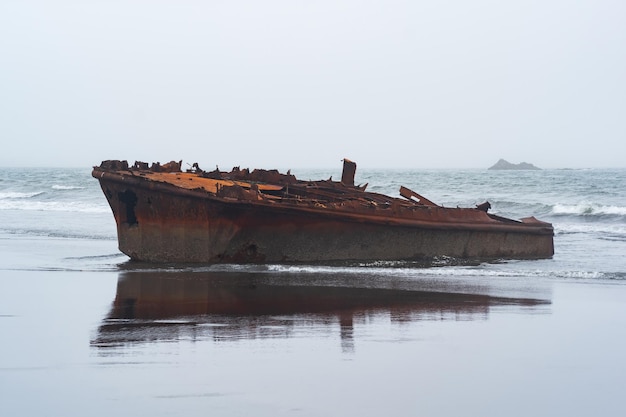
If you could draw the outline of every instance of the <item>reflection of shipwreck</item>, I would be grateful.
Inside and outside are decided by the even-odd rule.
[[[289,337],[301,328],[314,326],[325,333],[339,328],[343,346],[352,344],[353,324],[383,316],[393,322],[408,322],[422,320],[486,319],[493,306],[512,306],[518,308],[536,308],[547,305],[550,301],[516,296],[493,296],[482,293],[463,292],[463,287],[452,290],[442,282],[438,288],[425,288],[418,282],[404,282],[375,275],[361,276],[350,286],[345,285],[351,278],[340,274],[281,274],[238,272],[202,272],[133,271],[120,273],[115,301],[91,345],[106,348],[131,343],[142,343],[161,340],[174,340],[182,338],[226,340],[246,338]]]
[[[342,181],[300,181],[288,173],[283,175],[277,171],[234,169],[230,172],[202,172],[195,163],[193,169],[181,173],[180,163],[154,164],[150,167],[145,163],[136,162],[131,168],[125,161],[105,161],[91,173],[99,181],[116,219],[120,250],[133,259],[158,262],[256,263],[357,261],[364,260],[427,260],[439,256],[467,259],[524,258],[545,258],[553,256],[553,227],[532,217],[516,221],[488,213],[488,203],[472,208],[445,208],[404,187],[399,190],[403,199],[365,191],[365,187],[354,186],[356,164],[345,159]]]

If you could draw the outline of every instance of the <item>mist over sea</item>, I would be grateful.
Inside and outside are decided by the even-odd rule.
[[[516,219],[532,216],[553,224],[555,253],[553,259],[457,265],[444,259],[431,268],[375,262],[349,266],[290,265],[154,265],[131,262],[117,248],[115,221],[91,169],[0,168],[0,358],[0,415],[127,415],[134,411],[148,415],[342,415],[377,416],[385,414],[442,416],[465,415],[624,415],[626,408],[620,400],[626,377],[626,169],[573,169],[526,171],[454,170],[369,170],[360,166],[355,181],[376,192],[397,196],[401,184],[446,207],[471,207],[489,200],[492,213]],[[300,179],[339,179],[342,171],[338,170],[290,170]]]

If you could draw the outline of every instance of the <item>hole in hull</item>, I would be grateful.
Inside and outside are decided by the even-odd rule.
[[[121,210],[121,214],[126,216],[121,221],[131,226],[138,224],[137,218],[135,213],[135,209],[137,202],[137,196],[133,191],[127,190],[126,191],[118,193],[119,202],[123,203],[125,210]]]

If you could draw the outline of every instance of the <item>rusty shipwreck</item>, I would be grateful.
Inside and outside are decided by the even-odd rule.
[[[326,263],[360,261],[426,261],[440,257],[483,260],[549,258],[554,254],[552,225],[530,217],[517,221],[488,213],[489,203],[472,208],[449,208],[438,205],[405,187],[400,188],[401,199],[368,191],[354,184],[356,163],[345,159],[341,181],[301,181],[289,173],[283,174],[275,170],[253,170],[234,168],[231,172],[201,170],[197,164],[183,172],[179,161],[165,164],[136,162],[131,166],[125,161],[109,160],[94,168],[92,174],[98,180],[112,210],[117,226],[119,249],[133,260],[157,262],[222,263]]]

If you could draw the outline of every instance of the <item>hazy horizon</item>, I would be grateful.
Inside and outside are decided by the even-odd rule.
[[[529,162],[540,168],[625,168],[626,147],[626,3],[614,1],[548,1],[502,2],[322,1],[312,3],[287,1],[185,1],[177,2],[133,1],[81,2],[62,0],[51,2],[26,0],[0,3],[0,136],[5,147],[0,155],[0,167],[89,167],[108,159],[150,162],[176,160],[224,169],[236,166],[255,168],[339,168],[343,157],[356,161],[361,168],[487,169],[502,158],[512,163]]]
[[[212,161],[192,160],[186,160],[182,159],[183,164],[181,170],[191,169],[194,162],[198,162],[201,168],[206,171],[210,171],[218,168],[222,171],[229,171],[235,167],[252,169],[276,169],[283,173],[290,169],[294,174],[301,170],[317,170],[330,171],[335,170],[340,176],[342,168],[342,160],[338,160],[336,164],[323,166],[321,165],[290,165],[280,164],[271,166],[267,165],[251,165],[237,164],[233,165],[219,164],[212,163]],[[423,170],[426,171],[469,171],[490,170],[491,165],[483,167],[472,166],[458,167],[447,166],[435,167],[403,166],[382,166],[373,164],[369,165],[359,164],[357,161],[357,172],[361,173],[382,170],[395,171]],[[99,165],[102,161],[91,164],[59,165],[61,164],[27,165],[0,165],[0,169],[83,169],[87,170]],[[626,167],[615,166],[595,167],[590,166],[584,167],[546,167],[536,166],[539,171],[562,170],[624,170]],[[166,159],[160,160],[150,161],[135,159],[121,159],[127,161],[131,166],[135,161],[146,162],[150,165],[155,162],[163,163],[171,161]],[[494,172],[511,171],[515,172],[516,170],[499,169]],[[534,171],[531,169],[523,169],[520,171]],[[176,162],[181,161],[179,157]]]

